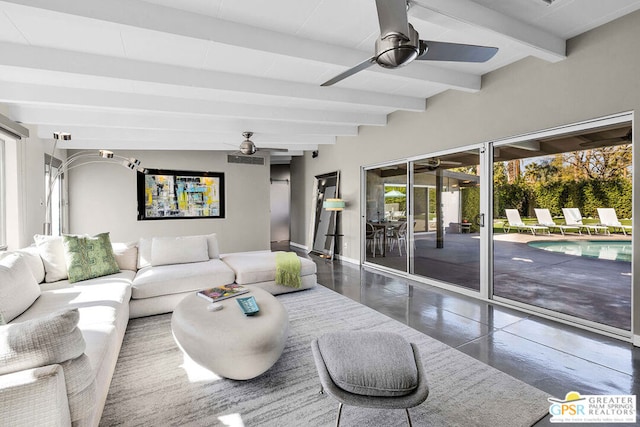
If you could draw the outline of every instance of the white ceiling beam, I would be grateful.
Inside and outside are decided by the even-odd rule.
[[[70,141],[59,142],[58,146],[62,149],[79,150],[98,150],[102,149],[117,150],[181,150],[226,151],[232,153],[238,151],[239,143],[237,148],[233,144],[225,143],[217,143],[209,141],[194,141],[174,140],[170,141],[164,140],[151,143],[147,141],[125,141],[117,139],[105,140],[98,141],[94,140],[80,140],[75,138]],[[318,145],[308,144],[289,144],[285,147],[291,153],[304,153],[304,151],[313,151],[318,149]],[[46,142],[53,147],[53,139]],[[260,153],[269,152],[261,149]],[[149,165],[142,165],[146,167],[152,167]],[[145,161],[142,157],[140,160]]]
[[[210,41],[236,47],[251,49],[299,59],[332,64],[349,68],[365,60],[368,54],[361,51],[284,34],[239,23],[226,21],[181,10],[135,0],[111,0],[107,2],[100,0],[6,0],[10,3],[123,25],[196,39]],[[456,89],[476,91],[480,89],[481,77],[473,74],[443,69],[427,63],[417,63],[409,67],[392,70],[386,70],[380,67],[371,67],[365,72],[384,73],[392,73],[396,76],[442,84]],[[323,88],[323,92],[330,92],[340,88]],[[371,56],[375,47],[371,46]]]
[[[424,111],[426,102],[423,98],[419,98],[340,88],[328,91],[319,86],[293,82],[213,71],[196,69],[164,64],[152,63],[128,59],[11,43],[0,42],[0,65],[65,73],[73,75],[86,75],[183,87],[191,89],[196,88],[215,91],[241,93],[247,97],[259,95],[281,100],[316,101],[326,102],[334,105],[347,104],[377,107],[384,107],[412,111]]]
[[[45,105],[78,108],[95,108],[103,110],[115,110],[137,112],[155,112],[212,116],[223,118],[255,119],[281,121],[356,125],[360,124],[375,125],[386,125],[386,114],[361,113],[345,111],[331,111],[312,109],[218,102],[213,100],[187,99],[159,96],[75,88],[59,87],[0,81],[0,102],[15,104]]]
[[[557,62],[566,58],[566,40],[534,26],[488,8],[470,0],[411,0],[417,7],[410,7],[409,14],[414,17],[427,21],[433,21],[434,17],[432,11],[457,21],[490,31],[505,37],[514,42],[518,43],[532,55],[550,62]]]
[[[313,123],[294,123],[279,121],[224,118],[225,119],[200,116],[177,115],[164,113],[158,114],[122,112],[73,109],[64,109],[53,107],[45,108],[38,106],[20,106],[14,105],[9,107],[10,116],[20,122],[38,125],[54,125],[63,128],[67,126],[104,127],[162,130],[213,132],[236,132],[239,136],[242,129],[256,133],[280,134],[327,135],[335,135],[354,136],[358,134],[358,127],[354,125],[344,125]]]
[[[240,144],[243,140],[242,136],[234,132],[230,133],[220,132],[193,132],[169,130],[128,129],[106,128],[99,128],[84,126],[68,126],[63,130],[72,134],[72,140],[85,141],[112,141],[171,142],[178,144],[196,142],[200,141],[211,144],[227,144],[228,149],[232,149]],[[289,144],[302,145],[335,144],[336,137],[328,135],[290,135],[268,134],[254,134],[252,141],[259,147],[266,144],[279,148],[286,148]],[[40,125],[37,130],[38,137],[42,139],[51,139],[54,132],[60,131],[59,125]],[[68,148],[73,142],[61,141],[57,145],[61,148]]]

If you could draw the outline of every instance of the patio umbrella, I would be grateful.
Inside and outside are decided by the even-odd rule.
[[[384,196],[385,198],[396,197],[405,197],[406,195],[396,190],[392,190],[390,191],[385,193]]]

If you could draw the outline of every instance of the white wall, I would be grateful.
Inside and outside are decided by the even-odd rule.
[[[137,209],[136,174],[120,166],[104,162],[80,167],[69,172],[69,217],[70,233],[80,233],[94,234],[109,230],[113,241],[134,241],[141,237],[187,235],[217,233],[221,252],[270,249],[269,174],[268,158],[265,166],[228,164],[225,152],[188,151],[117,151],[118,155],[140,159],[145,168],[221,172],[225,172],[226,219],[184,219],[137,221]]]

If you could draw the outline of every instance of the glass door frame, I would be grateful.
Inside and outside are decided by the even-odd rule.
[[[483,142],[434,152],[427,155],[412,156],[405,159],[367,165],[361,167],[361,228],[360,257],[362,266],[389,272],[398,275],[411,278],[412,280],[488,301],[490,293],[490,280],[492,276],[491,265],[492,250],[484,249],[490,247],[492,236],[487,225],[487,218],[491,218],[492,213],[489,209],[491,205],[490,197],[492,192],[491,186],[493,175],[489,166],[490,163],[486,154],[491,143]],[[480,214],[485,218],[484,225],[480,227],[480,290],[478,291],[420,276],[414,274],[414,251],[413,247],[414,237],[414,200],[413,196],[414,174],[414,166],[415,162],[469,150],[479,150],[480,168]],[[367,172],[371,170],[406,163],[407,171],[407,228],[406,249],[407,257],[406,272],[386,267],[367,261],[366,256],[366,210]]]
[[[408,159],[404,159],[364,166],[360,167],[360,186],[361,190],[360,195],[360,263],[362,266],[384,271],[394,274],[406,277],[410,277],[409,270],[409,249],[407,249],[407,262],[405,266],[405,271],[398,270],[368,261],[366,255],[367,244],[366,239],[367,211],[367,172],[379,168],[395,166],[402,164],[406,165],[407,169],[407,178],[405,182],[407,186],[406,204],[407,208],[407,221],[413,221],[413,210],[409,214],[412,204],[412,197],[409,193],[409,180],[411,163]],[[412,248],[413,227],[407,227],[407,248]]]
[[[494,247],[493,242],[493,227],[484,227],[490,228],[489,239],[486,243],[488,254],[487,275],[484,279],[488,281],[487,293],[484,297],[497,304],[508,307],[514,307],[522,311],[541,317],[560,322],[619,339],[630,341],[634,335],[634,299],[633,262],[631,268],[632,273],[631,292],[631,327],[628,331],[548,309],[494,295],[493,288]],[[634,128],[634,112],[623,112],[613,115],[560,126],[485,143],[487,155],[483,156],[489,164],[488,168],[490,177],[491,192],[486,196],[488,218],[493,221],[493,151],[503,146],[525,142],[537,138],[545,138],[583,131],[599,127],[618,124],[629,123]],[[635,164],[635,148],[632,152],[632,160]],[[634,197],[638,190],[634,187],[633,193]],[[632,251],[637,250],[632,246]]]

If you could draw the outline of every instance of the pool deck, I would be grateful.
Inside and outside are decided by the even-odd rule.
[[[494,292],[497,296],[541,307],[625,330],[630,330],[631,314],[631,263],[555,253],[531,247],[525,244],[534,241],[547,241],[604,240],[631,241],[631,237],[620,234],[596,235],[566,233],[563,237],[560,233],[534,235],[528,232],[494,234]],[[444,248],[435,248],[435,233],[426,233],[416,235],[414,263],[414,272],[419,275],[471,289],[479,290],[480,246],[478,234],[445,234]],[[406,255],[401,257],[396,248],[384,257],[368,257],[367,261],[406,272]]]

